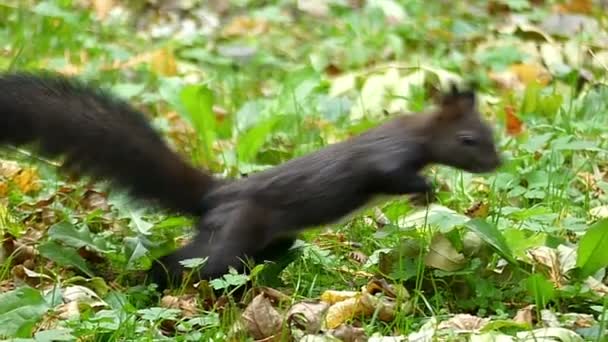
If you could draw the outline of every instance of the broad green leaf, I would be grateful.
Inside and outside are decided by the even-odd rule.
[[[144,235],[148,235],[151,233],[150,231],[153,226],[153,224],[145,220],[142,215],[142,211],[134,211],[130,212],[131,216],[130,226],[137,232]]]
[[[32,334],[32,329],[38,321],[50,308],[48,304],[44,299],[40,292],[35,289],[28,287],[22,287],[12,291],[0,294],[0,336],[7,337],[28,337]]]
[[[71,330],[65,329],[54,329],[50,330],[46,330],[35,333],[35,342],[47,342],[68,341],[73,341],[77,338],[71,334]]]
[[[188,119],[193,125],[199,137],[203,144],[204,159],[208,162],[214,159],[212,153],[212,144],[216,135],[216,129],[215,116],[213,112],[213,104],[214,98],[213,93],[206,85],[188,85],[183,88],[180,94],[180,98],[186,113]]]
[[[555,292],[554,287],[552,282],[547,279],[542,275],[537,273],[529,277],[526,281],[527,288],[529,292],[534,298],[537,305],[542,308],[546,307],[549,301],[553,300],[555,297]]]
[[[72,266],[77,268],[88,276],[93,277],[93,272],[88,267],[86,261],[72,248],[63,246],[51,240],[39,245],[39,251],[42,256],[53,261],[58,264],[64,266]]]
[[[282,118],[279,116],[274,116],[258,124],[239,137],[237,148],[239,161],[250,162],[254,159],[257,153],[262,146],[277,123]]]
[[[469,221],[465,224],[467,227],[476,233],[487,243],[491,245],[507,260],[512,263],[516,263],[513,254],[508,245],[504,237],[495,225],[490,224],[484,220],[476,218]]]
[[[104,243],[98,239],[96,241],[86,225],[79,229],[71,223],[64,221],[52,225],[49,229],[48,234],[51,239],[61,241],[72,247],[77,248],[85,247],[85,246],[100,252],[107,252],[107,250]]]
[[[578,245],[576,266],[580,268],[582,277],[586,277],[591,275],[601,268],[608,266],[608,219],[603,219],[590,226],[581,239]]]
[[[441,232],[445,233],[457,226],[466,223],[470,218],[457,212],[447,207],[435,204],[431,204],[428,208],[421,209],[405,217],[397,219],[397,225],[404,228],[415,227],[421,227],[427,224],[431,226],[437,226]]]

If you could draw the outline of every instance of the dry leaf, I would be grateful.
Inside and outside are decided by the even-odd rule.
[[[302,11],[310,15],[317,17],[326,17],[329,13],[329,5],[327,0],[297,0],[297,6],[298,10]]]
[[[458,332],[477,332],[483,328],[490,320],[487,318],[482,318],[468,314],[457,314],[448,320],[442,322],[438,325],[438,329],[444,329],[455,330]]]
[[[470,207],[465,211],[465,215],[466,215],[472,218],[486,218],[489,212],[489,204],[479,201],[477,202],[476,202]]]
[[[327,290],[321,295],[320,299],[325,302],[329,304],[334,304],[338,302],[358,296],[361,292],[353,291],[341,291],[331,290]]]
[[[424,259],[426,266],[432,267],[449,272],[457,271],[465,265],[466,261],[464,255],[460,253],[455,249],[450,241],[442,234],[437,234],[433,237],[429,251]]]
[[[510,67],[510,71],[514,73],[520,81],[525,85],[536,82],[542,85],[546,85],[550,82],[552,78],[550,73],[541,65],[535,64],[515,64]]]
[[[110,209],[107,199],[107,194],[93,190],[94,189],[87,189],[83,196],[81,203],[86,210],[94,210],[99,209],[107,213]]]
[[[153,53],[150,58],[150,66],[153,71],[161,75],[166,76],[175,76],[177,73],[177,67],[176,63],[175,56],[172,49],[166,47],[158,50]]]
[[[530,326],[533,326],[533,320],[534,316],[533,312],[535,307],[535,305],[529,305],[517,311],[516,315],[514,316],[513,321],[518,322],[516,323],[526,324]]]
[[[268,299],[264,294],[260,294],[255,297],[247,307],[242,314],[241,319],[245,329],[251,336],[257,340],[268,338],[277,334],[281,331],[282,319],[281,315],[272,306]]]
[[[196,316],[199,312],[197,308],[196,301],[196,296],[190,295],[186,295],[178,297],[174,296],[167,295],[162,298],[160,302],[160,306],[166,308],[175,309],[179,309],[184,317],[191,317]]]
[[[565,3],[557,4],[557,11],[561,13],[576,13],[591,14],[593,7],[593,0],[570,0]]]
[[[368,260],[368,256],[363,253],[359,251],[354,251],[349,253],[349,258],[355,261],[360,264],[365,264],[367,261]]]
[[[302,302],[293,305],[286,314],[287,323],[293,326],[295,325],[298,329],[310,334],[317,333],[321,328],[324,314],[330,306],[324,302]]]
[[[61,320],[68,320],[78,318],[80,313],[79,310],[79,303],[76,301],[73,301],[60,305],[54,309],[54,311],[58,316],[57,318]]]
[[[114,6],[115,5],[113,0],[92,0],[92,5],[95,13],[100,20],[104,20],[107,16],[108,14]]]
[[[389,322],[395,318],[395,314],[397,309],[396,301],[387,297],[376,297],[369,293],[363,293],[360,299],[360,302],[363,309],[362,312],[367,315],[376,314],[378,319],[382,321]]]
[[[226,26],[222,32],[223,37],[238,36],[256,36],[267,32],[269,26],[267,22],[260,19],[243,16],[237,16]]]
[[[344,342],[362,342],[367,341],[365,334],[365,330],[360,327],[356,327],[349,325],[342,325],[334,329],[330,329],[327,333],[332,336],[337,338]]]
[[[506,126],[507,134],[514,136],[521,134],[523,130],[523,124],[521,120],[517,117],[515,113],[515,109],[510,104],[505,107],[505,114]]]
[[[332,329],[336,328],[345,322],[359,315],[363,314],[370,313],[366,307],[362,305],[360,298],[360,294],[356,297],[350,298],[336,303],[330,306],[325,317],[325,324],[327,328]]]

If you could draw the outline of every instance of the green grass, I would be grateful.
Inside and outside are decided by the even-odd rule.
[[[493,124],[506,164],[497,172],[480,177],[441,166],[427,170],[440,187],[437,205],[427,209],[414,208],[404,197],[378,203],[343,223],[311,229],[302,235],[302,249],[275,278],[269,265],[259,265],[245,275],[231,274],[195,289],[183,287],[162,298],[141,282],[153,254],[169,252],[191,234],[191,219],[167,215],[125,197],[118,189],[69,179],[56,168],[57,161],[47,161],[10,147],[0,151],[0,229],[4,237],[0,271],[0,336],[40,340],[228,340],[252,340],[256,330],[241,322],[253,321],[262,331],[269,313],[258,306],[253,317],[245,309],[263,288],[274,288],[285,296],[270,305],[280,318],[293,304],[317,301],[328,290],[360,291],[374,279],[386,279],[385,292],[396,309],[388,320],[382,313],[386,305],[374,305],[376,311],[345,319],[341,328],[368,336],[406,336],[426,327],[440,340],[457,340],[457,330],[433,324],[448,321],[457,313],[489,319],[482,333],[517,335],[551,325],[563,337],[562,327],[587,341],[605,341],[607,320],[608,212],[608,143],[607,16],[597,5],[583,16],[598,27],[586,32],[556,36],[544,23],[562,2],[495,1],[505,5],[506,12],[496,12],[483,1],[453,2],[387,1],[387,13],[377,7],[352,8],[334,5],[325,19],[297,10],[293,1],[234,1],[211,34],[208,24],[189,36],[150,37],[151,27],[135,27],[134,17],[145,23],[161,23],[159,16],[144,17],[138,3],[99,22],[94,13],[68,0],[0,2],[1,70],[69,70],[110,89],[146,112],[171,145],[194,164],[230,178],[267,168],[360,132],[385,120],[384,111],[421,111],[431,105],[432,90],[454,77],[479,83],[480,109]],[[522,72],[525,77],[545,66],[551,81],[507,82],[518,64],[532,66]],[[510,12],[536,26],[536,34],[524,25],[510,32],[505,22]],[[510,134],[507,124],[509,107],[524,124],[519,134]],[[293,324],[283,326],[282,334],[303,335],[302,329]],[[515,321],[515,314],[529,305],[530,320]],[[160,52],[155,59],[133,64],[137,56]],[[201,17],[191,8],[176,23]],[[6,173],[12,159],[21,173]],[[336,331],[312,329],[327,339]],[[27,182],[27,172],[33,168],[38,178]],[[38,184],[38,188],[27,192],[24,185]],[[181,304],[167,310],[172,299]],[[458,315],[453,320],[472,320]],[[557,324],[548,324],[554,314]]]

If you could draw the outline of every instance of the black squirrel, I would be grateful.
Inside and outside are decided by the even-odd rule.
[[[333,222],[360,208],[376,195],[429,194],[433,189],[419,172],[427,165],[437,163],[477,173],[494,171],[502,162],[494,142],[493,131],[477,111],[475,91],[460,91],[454,85],[450,92],[443,94],[437,109],[424,113],[401,115],[359,135],[244,178],[230,180],[217,178],[188,164],[167,146],[161,137],[149,124],[142,113],[106,92],[80,81],[53,74],[7,73],[0,77],[0,144],[18,145],[37,142],[41,154],[51,156],[65,155],[65,166],[70,170],[109,180],[131,192],[135,197],[155,201],[164,207],[181,213],[199,216],[198,231],[193,241],[175,252],[159,259],[151,269],[152,280],[162,289],[178,280],[184,270],[179,260],[207,257],[207,263],[195,274],[197,279],[209,279],[225,274],[230,266],[241,270],[243,257],[252,257],[255,261],[270,260],[288,251],[300,230]]]

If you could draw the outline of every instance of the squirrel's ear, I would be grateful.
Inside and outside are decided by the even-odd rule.
[[[438,119],[442,120],[449,119],[456,119],[466,115],[470,115],[475,112],[476,102],[476,93],[472,90],[460,91],[452,85],[450,92],[443,95],[440,104],[440,108],[438,114]]]

